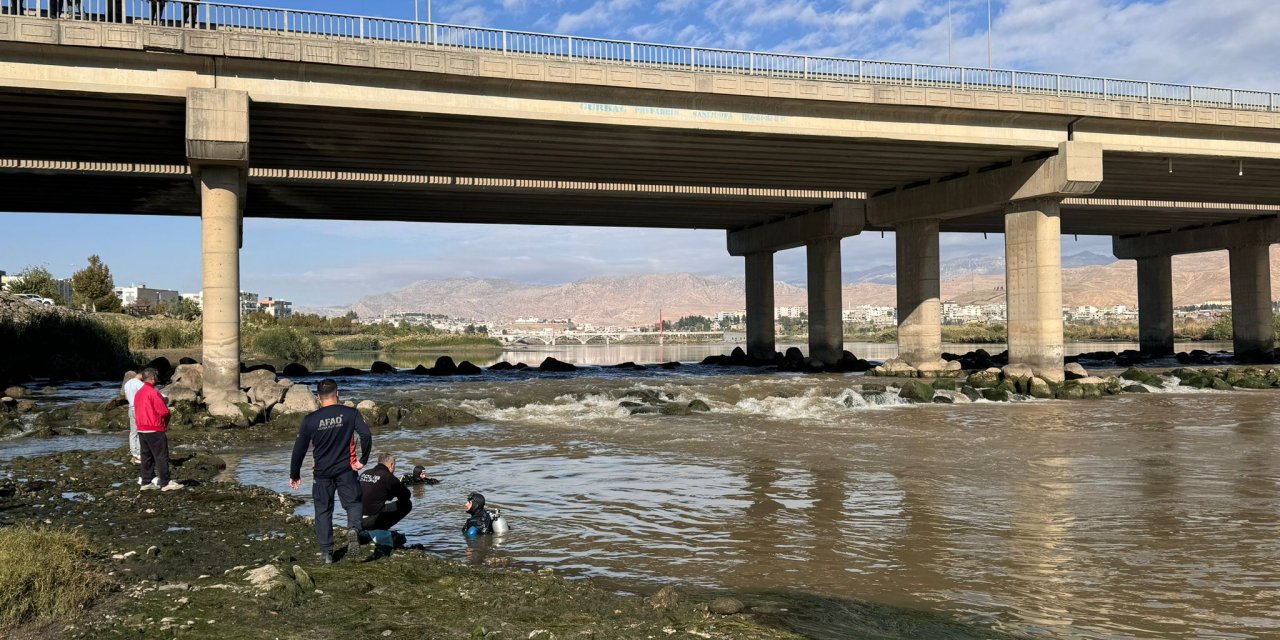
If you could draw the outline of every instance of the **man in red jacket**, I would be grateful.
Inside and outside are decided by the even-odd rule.
[[[141,448],[141,475],[143,483],[141,489],[146,490],[159,488],[164,491],[182,490],[184,486],[171,480],[169,474],[169,450],[166,433],[170,415],[166,400],[155,387],[158,371],[154,368],[145,368],[142,373],[144,385],[135,396],[135,413]],[[158,477],[158,483],[151,482]]]

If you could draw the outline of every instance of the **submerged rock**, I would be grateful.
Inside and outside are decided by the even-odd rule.
[[[734,615],[740,613],[745,609],[745,605],[740,601],[734,598],[728,597],[720,597],[712,600],[707,607],[709,612],[720,615]]]
[[[464,361],[457,366],[457,375],[482,375],[483,371],[479,367],[468,361]]]
[[[578,367],[572,364],[560,361],[552,357],[547,357],[538,367],[540,371],[549,372],[568,372],[577,371]]]
[[[375,361],[371,364],[370,373],[375,374],[388,374],[397,372],[396,368],[388,363],[381,361]]]
[[[290,363],[283,368],[282,375],[289,377],[296,377],[307,376],[311,373],[309,369],[303,365],[298,363]]]
[[[932,401],[934,396],[934,388],[929,384],[918,381],[908,381],[903,384],[898,397],[916,402],[924,403],[928,403]]]

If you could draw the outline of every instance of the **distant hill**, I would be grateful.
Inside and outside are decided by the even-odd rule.
[[[559,285],[533,285],[508,280],[469,278],[421,281],[395,291],[367,296],[349,308],[365,319],[393,313],[416,312],[507,322],[523,317],[562,318],[599,325],[634,326],[656,322],[660,310],[668,320],[687,315],[708,315],[745,308],[743,277],[697,275],[680,273],[588,279]],[[1068,305],[1136,305],[1136,269],[1134,261],[1119,261],[1097,253],[1085,252],[1064,256],[1064,303]],[[940,265],[943,299],[966,303],[996,303],[1004,301],[1003,256],[973,256],[946,260]],[[1230,289],[1226,255],[1222,252],[1178,257],[1174,262],[1174,304],[1183,305],[1229,299]],[[843,292],[845,305],[896,305],[895,277],[892,267],[876,266],[847,274]],[[777,306],[807,305],[806,288],[776,281],[775,298]],[[1280,299],[1280,249],[1272,248],[1273,298]],[[325,309],[337,315],[349,309]]]

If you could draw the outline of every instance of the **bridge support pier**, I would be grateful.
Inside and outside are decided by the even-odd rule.
[[[1229,248],[1232,312],[1232,320],[1234,351],[1237,356],[1272,350],[1275,344],[1271,292],[1270,255],[1269,245],[1260,243]]]
[[[1009,363],[1030,365],[1036,375],[1051,381],[1062,381],[1064,377],[1060,219],[1059,200],[1036,199],[1016,202],[1005,208],[1006,272]]]
[[[217,89],[191,88],[187,94],[186,151],[201,196],[203,256],[203,335],[204,397],[212,412],[234,410],[219,403],[239,401],[240,396],[240,282],[239,253],[243,237],[242,217],[247,180],[249,129],[248,119],[249,101],[246,92]]]
[[[1174,324],[1171,256],[1167,254],[1137,259],[1137,280],[1140,352],[1154,356],[1171,355],[1174,351]]]
[[[926,219],[900,224],[895,229],[897,275],[898,357],[912,365],[941,360],[941,336],[939,258],[939,221]]]
[[[771,251],[762,251],[745,255],[746,316],[747,352],[750,357],[772,360],[776,352],[775,335],[775,296],[773,259],[775,254]]]
[[[239,390],[240,358],[240,282],[239,251],[241,244],[240,187],[239,171],[236,167],[208,166],[201,171],[200,181],[202,208],[203,271],[203,344],[204,390],[206,401],[234,401]]]
[[[842,271],[840,246],[841,236],[825,236],[809,240],[806,244],[807,260],[808,311],[810,359],[826,364],[835,364],[843,354],[842,286]]]

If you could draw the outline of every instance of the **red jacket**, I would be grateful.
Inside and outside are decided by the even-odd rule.
[[[146,382],[135,396],[135,413],[138,432],[165,432],[169,421],[170,413],[164,398],[155,387],[153,382]]]

